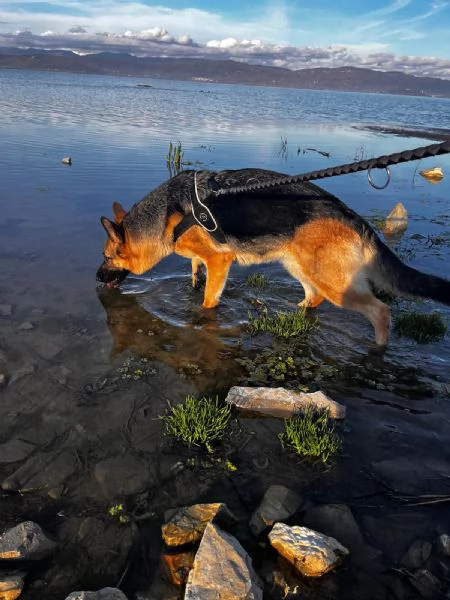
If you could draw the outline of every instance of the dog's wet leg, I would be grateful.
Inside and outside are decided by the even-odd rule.
[[[345,308],[357,311],[366,317],[372,323],[375,334],[375,340],[378,345],[383,346],[387,344],[389,338],[391,318],[391,314],[390,307],[379,300],[369,292],[361,294],[353,290],[348,290],[345,294],[341,305]]]
[[[198,289],[205,283],[206,277],[205,270],[205,266],[200,259],[196,257],[197,258],[192,258],[192,286],[194,289]]]
[[[225,285],[229,270],[233,261],[233,257],[226,254],[218,254],[209,257],[204,261],[207,271],[203,305],[204,308],[214,308],[219,302],[223,289]]]

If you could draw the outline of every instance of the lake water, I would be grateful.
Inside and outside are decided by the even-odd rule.
[[[223,393],[232,385],[252,380],[241,360],[255,359],[266,346],[282,353],[292,352],[275,341],[248,337],[243,327],[256,296],[274,310],[293,309],[303,290],[276,264],[255,269],[233,268],[220,307],[209,315],[200,310],[201,293],[190,290],[188,262],[176,257],[167,258],[148,275],[130,280],[121,292],[96,289],[95,272],[101,261],[104,232],[98,219],[110,213],[114,199],[129,207],[170,176],[165,162],[169,143],[182,143],[187,168],[212,169],[259,167],[294,174],[430,144],[424,133],[411,137],[373,132],[370,126],[424,130],[450,128],[450,101],[441,99],[325,92],[4,70],[0,72],[0,213],[1,305],[7,305],[0,319],[0,371],[7,379],[0,406],[0,443],[20,439],[33,444],[34,455],[21,457],[28,462],[37,454],[69,450],[83,456],[83,467],[70,465],[67,478],[48,474],[32,488],[40,499],[51,491],[45,524],[58,536],[61,528],[56,516],[62,505],[71,518],[88,499],[95,517],[115,498],[96,476],[98,463],[130,455],[163,461],[167,468],[184,458],[182,451],[164,446],[157,417],[164,412],[168,400],[178,402],[188,393]],[[449,516],[441,507],[405,508],[398,498],[424,493],[449,494],[450,338],[421,346],[394,333],[384,356],[372,356],[372,326],[358,315],[324,304],[317,312],[321,327],[297,350],[319,370],[328,367],[326,379],[306,378],[308,385],[319,386],[347,406],[343,456],[329,472],[313,475],[303,466],[285,465],[277,445],[278,421],[253,419],[241,426],[257,440],[237,454],[239,485],[248,501],[245,507],[236,500],[236,483],[206,475],[202,485],[196,473],[164,486],[156,477],[154,495],[147,501],[156,514],[154,525],[159,527],[163,508],[201,500],[228,500],[245,519],[271,483],[284,483],[312,499],[313,503],[344,503],[350,505],[367,543],[385,553],[379,570],[364,569],[363,589],[372,581],[378,595],[336,597],[380,598],[393,582],[381,574],[396,563],[416,536],[434,542],[437,533],[450,532]],[[366,172],[323,180],[318,183],[374,222],[381,219],[401,200],[409,212],[409,227],[402,240],[390,243],[411,266],[450,278],[450,156],[393,166],[391,184],[381,192],[369,187]],[[144,381],[122,382],[116,370],[127,358],[155,360],[156,375]],[[32,500],[13,508],[7,495],[0,526],[30,515]],[[414,303],[402,301],[394,306],[394,315],[409,307],[425,312],[437,311],[449,321],[450,309],[425,301]],[[258,270],[271,281],[267,289],[257,292],[245,284],[246,275]],[[417,171],[439,165],[447,176],[436,186],[425,181]],[[80,581],[71,572],[49,598],[56,597]],[[0,462],[2,479],[15,473],[21,463]],[[342,592],[349,589],[349,570],[332,582]],[[253,465],[260,455],[275,457],[264,471]],[[40,597],[36,583],[36,574],[23,598]],[[128,581],[128,590],[150,585],[145,579]],[[440,566],[426,564],[442,580]],[[60,163],[64,156],[72,157],[72,167]],[[386,494],[387,485],[398,492],[398,497]]]

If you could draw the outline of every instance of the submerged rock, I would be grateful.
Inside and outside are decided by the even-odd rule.
[[[273,526],[276,521],[283,521],[289,518],[297,512],[303,501],[300,496],[286,487],[281,485],[272,485],[266,492],[259,507],[254,512],[250,521],[250,529],[255,536],[259,535],[266,529]]]
[[[445,556],[450,556],[450,536],[446,534],[441,534],[438,539],[436,543],[438,552],[442,555]]]
[[[7,464],[22,461],[35,450],[36,446],[19,438],[15,438],[5,443],[0,445],[0,464]]]
[[[234,386],[229,390],[226,401],[239,409],[247,411],[276,417],[287,418],[300,413],[308,407],[312,407],[318,410],[327,410],[331,418],[338,419],[343,419],[346,415],[346,407],[332,400],[320,391],[309,393],[298,392],[279,387],[279,388],[258,387],[257,388]]]
[[[339,540],[349,549],[352,554],[352,559],[359,564],[373,559],[378,556],[380,552],[368,544],[363,537],[358,524],[355,519],[352,512],[348,506],[344,504],[326,504],[311,508],[305,513],[303,524],[308,527]]]
[[[433,600],[438,597],[441,587],[439,579],[432,573],[426,569],[420,569],[415,571],[410,579],[410,583],[414,586],[422,597],[428,599]]]
[[[387,236],[391,236],[402,233],[407,229],[408,225],[408,214],[406,209],[403,204],[399,202],[389,214],[385,220],[385,224],[383,228],[383,234]]]
[[[1,485],[3,489],[22,492],[40,490],[45,490],[49,491],[58,487],[70,476],[76,471],[76,460],[74,454],[67,450],[60,451],[41,452],[31,457],[16,471],[4,480]]]
[[[94,477],[106,498],[111,499],[135,495],[147,489],[152,484],[152,478],[148,463],[144,461],[128,455],[129,456],[119,456],[108,458],[96,464],[94,470]]]
[[[12,305],[6,304],[0,304],[0,316],[11,316],[12,314]]]
[[[290,527],[282,523],[276,523],[269,535],[270,544],[297,569],[302,575],[310,577],[318,577],[324,575],[338,566],[349,553],[348,549],[343,546],[335,539],[324,535],[308,528],[299,526]]]
[[[22,575],[4,574],[0,572],[0,600],[14,600],[19,597],[22,591],[24,583],[24,579]]]
[[[223,503],[212,503],[210,504],[199,504],[188,507],[183,507],[175,511],[168,522],[162,526],[162,535],[165,542],[168,546],[179,546],[188,543],[199,541],[202,537],[208,523],[214,520],[233,522],[236,519]]]
[[[96,592],[92,591],[77,591],[72,593],[66,597],[66,600],[127,600],[127,598],[123,592],[116,588],[107,587],[100,590]]]
[[[427,561],[431,554],[432,546],[429,542],[424,540],[416,539],[411,545],[406,553],[401,560],[402,565],[409,569],[416,569],[420,567]]]
[[[45,558],[54,552],[57,545],[47,537],[39,525],[31,521],[26,521],[8,530],[0,536],[0,559],[7,560],[39,560]]]
[[[206,528],[196,556],[193,569],[189,573],[184,600],[247,600],[262,600],[263,594],[261,585],[253,568],[251,559],[236,539],[222,530],[213,523],[209,523]]]

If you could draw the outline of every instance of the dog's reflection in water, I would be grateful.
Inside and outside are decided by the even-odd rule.
[[[229,385],[232,378],[242,370],[234,359],[238,353],[236,348],[231,344],[226,344],[223,339],[224,332],[211,321],[208,326],[201,328],[192,325],[175,326],[150,313],[139,304],[135,296],[121,294],[119,290],[104,288],[98,289],[98,297],[105,310],[107,317],[107,324],[113,340],[113,344],[110,355],[111,360],[116,360],[125,350],[136,356],[162,362],[180,372],[190,372],[193,367],[198,367],[200,375],[195,379],[198,384],[203,383],[202,387],[211,385],[215,388]]]

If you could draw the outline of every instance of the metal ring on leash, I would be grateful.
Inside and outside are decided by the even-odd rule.
[[[386,166],[385,169],[387,176],[386,182],[382,185],[378,185],[373,182],[371,174],[372,168],[373,167],[368,167],[368,173],[367,175],[369,184],[375,189],[380,190],[385,189],[389,184],[391,179],[391,175],[390,170],[388,166]]]

